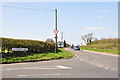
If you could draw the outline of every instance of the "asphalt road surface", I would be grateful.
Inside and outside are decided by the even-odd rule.
[[[72,52],[77,56],[70,59],[52,60],[46,61],[32,62],[22,63],[6,64],[2,64],[2,77],[5,78],[118,78],[118,58],[117,56],[107,55],[99,53],[84,51],[76,51],[72,49],[68,48],[65,49],[68,51]]]

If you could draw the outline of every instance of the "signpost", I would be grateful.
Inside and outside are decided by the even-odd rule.
[[[63,48],[64,46],[64,42],[62,41],[58,41],[58,46],[59,48]]]
[[[28,51],[28,48],[12,48],[12,51]]]

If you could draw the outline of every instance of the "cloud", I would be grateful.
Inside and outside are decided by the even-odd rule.
[[[101,10],[101,12],[106,13],[111,12],[111,10],[109,9],[103,9],[105,10]]]
[[[103,27],[87,27],[83,29],[87,30],[103,30],[105,28]]]
[[[116,36],[120,36],[118,35],[120,32],[115,32],[111,35]]]
[[[105,34],[106,38],[118,38],[119,37],[118,33],[120,32],[111,32],[113,33],[109,33]]]
[[[105,17],[103,16],[99,16],[100,19],[103,19]]]

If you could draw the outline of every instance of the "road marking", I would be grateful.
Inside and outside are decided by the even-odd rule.
[[[100,54],[111,56],[118,57],[118,55],[117,54],[107,53],[99,52],[86,50],[83,50],[83,51],[95,53]]]
[[[111,70],[112,71],[117,71],[118,73],[118,69],[116,68],[115,68],[101,64],[95,63],[96,62],[91,62],[87,60],[83,59],[80,59],[81,61],[94,65],[102,68]]]
[[[35,67],[31,68],[27,67],[29,68],[16,68],[4,69],[1,70],[18,70],[23,69],[21,70],[33,69],[59,69],[57,68],[39,68]]]
[[[52,73],[50,74],[31,74],[23,75],[19,75],[17,76],[22,77],[33,76],[55,76],[66,75],[70,75],[72,73]]]
[[[24,77],[28,75],[26,75],[19,75],[19,77]]]
[[[47,76],[57,76],[62,75],[58,73],[56,74],[35,74],[23,75],[19,75],[19,77],[23,77],[30,76],[38,76],[42,75]]]
[[[71,67],[61,66],[56,66],[57,68],[64,69],[73,69]]]
[[[43,75],[47,75],[45,76],[51,75],[53,76],[58,75],[62,75],[60,74],[41,74]]]
[[[15,68],[3,69],[1,70],[15,70],[24,69],[22,70],[31,69],[58,69],[56,68],[46,68],[34,67],[28,67],[24,68]]]
[[[49,66],[44,67],[46,66],[42,67],[44,66],[37,67],[32,67],[20,68],[14,68],[2,69],[3,70],[20,70],[21,68],[21,70],[34,69],[40,69],[44,70],[49,69],[47,70],[54,69],[73,69],[70,67],[68,67],[60,65],[58,66],[52,66],[50,69],[50,66]]]
[[[105,69],[110,69],[107,67],[105,67]]]

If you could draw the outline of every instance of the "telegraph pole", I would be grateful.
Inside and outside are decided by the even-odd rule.
[[[55,9],[55,31],[57,31],[57,32],[55,35],[55,53],[57,53],[57,33],[58,33],[57,26],[57,9]]]
[[[63,41],[63,32],[61,32],[61,41]]]

